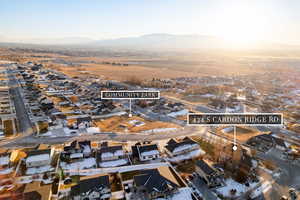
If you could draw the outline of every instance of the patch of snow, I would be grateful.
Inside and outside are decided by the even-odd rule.
[[[16,181],[18,182],[16,183],[23,184],[31,183],[33,180],[31,176],[27,176],[29,177],[23,177]]]
[[[92,168],[96,166],[96,159],[94,158],[88,158],[84,159],[80,161],[71,163],[61,162],[61,167],[66,170],[76,170],[80,169],[79,170]]]
[[[222,133],[228,133],[232,132],[234,128],[231,126],[229,127],[225,127],[227,128],[222,129]]]
[[[103,158],[101,159],[106,158],[118,156],[123,156],[124,154],[123,150],[118,150],[114,152],[106,152],[101,154],[101,158]]]
[[[12,172],[13,170],[13,168],[6,168],[8,169],[0,170],[0,174],[3,175],[4,174],[8,174]]]
[[[42,182],[45,184],[49,184],[53,183],[53,180],[51,179],[45,179],[47,180],[43,179]]]
[[[91,134],[94,133],[99,133],[100,131],[99,127],[90,127],[86,128],[87,132]]]
[[[273,174],[273,177],[277,178],[280,177],[281,173],[279,172],[277,172]]]
[[[137,123],[138,122],[140,121],[138,120],[130,120],[128,123],[133,125]]]
[[[141,156],[147,156],[154,155],[158,155],[159,153],[160,152],[156,150],[152,150],[150,151],[146,151],[141,153]]]
[[[252,166],[255,168],[259,167],[258,166],[258,162],[257,161],[252,159],[251,162],[252,162]]]
[[[185,145],[181,145],[177,147],[173,150],[173,153],[176,153],[190,149],[197,148],[199,148],[199,145],[197,144],[183,144]]]
[[[169,161],[174,162],[182,162],[180,161],[191,159],[197,157],[201,155],[204,155],[205,153],[202,149],[198,149],[193,151],[192,151],[185,154],[180,155],[176,156],[173,157],[168,159]]]
[[[27,168],[26,173],[27,175],[31,175],[36,174],[43,173],[47,172],[52,171],[55,169],[53,168],[49,165],[47,165],[45,166],[37,167]]]
[[[63,130],[66,136],[67,135],[73,134],[70,132],[75,132],[73,131],[78,132],[76,130],[70,129],[66,127],[64,128],[63,129]]]
[[[137,120],[130,120],[128,123],[133,125],[137,127],[139,127],[145,125],[145,123],[141,121]]]
[[[244,184],[239,183],[230,178],[229,178],[225,180],[225,186],[220,188],[216,189],[217,192],[221,194],[225,197],[230,197],[232,196],[230,190],[235,189],[236,191],[236,196],[241,196],[239,195],[243,194],[248,191],[252,188],[254,188],[258,184],[260,183],[250,183],[249,187],[248,187]]]
[[[287,148],[288,146],[288,149],[291,145],[292,144],[286,141],[284,141],[284,142]]]
[[[83,153],[91,153],[91,147],[88,145],[83,145]]]
[[[82,158],[83,158],[83,153],[72,153],[70,156],[71,159]]]
[[[122,112],[118,112],[102,115],[92,116],[92,118],[107,118],[115,116],[118,116],[127,115],[127,112],[121,111]]]
[[[252,199],[256,198],[262,194],[262,193],[266,193],[268,190],[272,188],[272,187],[269,181],[265,181],[262,185],[253,191],[250,196]]]
[[[41,154],[39,155],[29,156],[26,160],[26,164],[28,163],[40,161],[50,160],[50,155],[48,154]]]
[[[166,115],[170,117],[174,117],[175,119],[175,117],[188,114],[190,112],[186,109],[184,109],[176,112],[172,112]]]
[[[155,133],[164,132],[175,131],[179,128],[155,128],[157,129],[145,130],[147,131],[142,131],[142,133]]]
[[[289,93],[296,95],[300,95],[300,90],[294,89],[296,90],[293,90]]]
[[[168,196],[168,198],[166,199],[171,200],[192,200],[192,196],[191,195],[192,193],[190,188],[186,187],[187,188],[181,188],[177,191],[179,192],[174,193],[172,196]],[[158,198],[155,200],[166,200],[163,198]]]
[[[259,168],[263,170],[267,173],[269,174],[273,174],[273,171],[261,166]]]
[[[4,157],[0,157],[0,166],[4,165],[8,165],[9,163],[9,156],[2,156]]]
[[[114,167],[121,166],[127,164],[127,160],[125,159],[120,159],[118,160],[111,161],[101,162],[99,163],[100,167],[105,167],[103,168],[110,167]]]
[[[215,95],[209,93],[201,95],[201,97],[208,98],[215,97]]]
[[[52,136],[52,132],[50,131],[45,132],[47,133],[39,134],[40,137],[47,137]]]

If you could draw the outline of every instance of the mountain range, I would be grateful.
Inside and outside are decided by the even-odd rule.
[[[65,38],[45,39],[37,39],[15,40],[9,40],[8,38],[0,36],[0,42],[5,43],[37,44],[38,45],[53,45],[72,46],[76,46],[96,48],[104,47],[115,48],[119,48],[152,49],[207,49],[230,48],[235,46],[219,37],[212,36],[200,35],[177,35],[171,34],[158,33],[154,34],[143,35],[136,37],[126,37],[114,39],[95,40],[93,39],[82,37],[69,37]],[[248,43],[246,48],[259,48],[263,47],[272,48],[276,48],[280,49],[285,48],[299,48],[299,46],[280,44],[276,44],[264,42]]]

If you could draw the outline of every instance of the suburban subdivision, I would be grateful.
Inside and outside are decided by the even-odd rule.
[[[228,76],[181,77],[173,78],[148,80],[144,82],[111,80],[89,71],[76,71],[71,73],[64,69],[74,66],[66,64],[62,71],[53,67],[53,57],[32,60],[32,54],[26,54],[19,62],[2,60],[0,65],[1,75],[1,106],[0,199],[161,199],[277,199],[287,196],[297,197],[300,186],[300,153],[299,114],[295,109],[299,108],[299,74],[277,74],[268,72],[254,75]],[[229,125],[209,126],[189,126],[187,116],[194,113],[206,114],[217,113],[283,113],[284,123],[279,126],[233,126]],[[121,91],[120,95],[124,95],[128,91],[143,91],[142,96],[149,91],[158,91],[161,97],[153,99],[142,99],[102,98],[101,93],[106,91]],[[266,87],[260,85],[265,81],[274,82]]]
[[[0,200],[300,200],[300,0],[87,0],[0,0]]]

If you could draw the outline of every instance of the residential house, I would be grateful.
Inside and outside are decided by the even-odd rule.
[[[81,148],[79,149],[82,149],[83,156],[86,157],[92,156],[90,155],[92,154],[91,147],[91,142],[89,141],[82,141],[78,142],[79,147]]]
[[[43,150],[36,150],[27,152],[26,151],[27,155],[25,159],[26,169],[27,167],[26,174],[28,175],[42,173],[43,173],[55,170],[54,169],[51,165],[52,158],[52,154],[50,149],[47,149]]]
[[[248,154],[244,153],[243,154],[243,155],[238,166],[238,171],[245,175],[245,177],[250,177],[248,176],[255,173],[258,166],[258,162],[250,156]]]
[[[11,166],[10,157],[10,153],[4,152],[5,153],[0,153],[0,180],[2,176],[10,174],[12,171],[13,173],[13,167]]]
[[[17,198],[15,199],[26,200],[48,200],[51,198],[52,190],[52,185],[50,184],[43,184],[42,182],[38,181],[34,181],[30,183],[29,183],[24,186],[24,190],[20,190],[22,191],[22,198]],[[12,199],[14,199],[13,197]]]
[[[63,150],[62,154],[64,157],[68,157],[71,159],[79,159],[83,158],[90,157],[92,153],[91,148],[91,142],[89,141],[81,141],[77,142],[76,140],[69,145],[64,147],[64,152]]]
[[[81,118],[77,118],[77,127],[80,128],[87,128],[91,126],[92,124],[92,118],[90,117],[83,117]]]
[[[50,149],[46,149],[44,150],[36,150],[27,152],[26,163],[26,167],[37,167],[45,165],[49,165],[51,161],[51,154],[50,156],[51,151]]]
[[[273,137],[275,145],[275,149],[276,148],[280,150],[284,151],[288,149],[286,144],[284,140],[280,138],[277,137]]]
[[[247,145],[248,144],[252,146],[257,147],[255,148],[261,151],[265,151],[264,152],[269,150],[270,148],[274,147],[274,141],[273,137],[269,134],[263,134],[261,135],[255,136],[251,138],[247,141]]]
[[[223,174],[220,170],[217,169],[210,165],[206,162],[203,160],[197,160],[196,163],[195,171],[199,176],[203,178],[209,187],[213,187],[220,186],[222,182]]]
[[[93,153],[91,149],[90,141],[82,141],[80,142],[74,141],[69,145],[64,147],[64,151],[61,154],[60,161],[60,166],[65,170],[69,170],[73,171],[77,170],[88,169],[96,167],[96,160],[93,155]]]
[[[190,138],[189,137],[185,137],[183,140],[179,141],[177,141],[173,139],[170,140],[165,147],[167,155],[168,155],[169,159],[169,161],[174,162],[180,162],[184,160],[192,159],[199,156],[204,154],[205,152],[200,148],[199,144]]]
[[[137,191],[136,192],[142,196],[144,196],[144,199],[154,199],[161,198],[165,199],[177,192],[180,186],[176,183],[170,180],[159,172],[157,169],[148,169],[150,170],[146,170],[142,171],[140,175],[137,175],[133,177],[133,184]]]
[[[123,149],[123,146],[119,145],[121,146],[117,146],[101,147],[100,149],[97,153],[97,158],[99,167],[114,167],[123,165],[127,164],[128,160],[126,155]]]
[[[106,200],[110,199],[111,195],[111,190],[109,180],[109,175],[104,175],[106,176],[102,176],[91,178],[84,180],[80,180],[80,182],[76,185],[71,187],[71,191],[70,193],[71,199],[76,200],[83,200],[81,199],[88,200]]]
[[[140,161],[144,161],[155,160],[155,159],[160,158],[160,154],[157,144],[152,144],[148,145],[137,145],[137,149]]]

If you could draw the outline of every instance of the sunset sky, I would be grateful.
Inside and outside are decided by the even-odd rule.
[[[228,0],[22,0],[1,0],[0,5],[0,37],[7,39],[7,41],[20,41],[28,39],[56,38],[73,37],[86,37],[94,39],[103,39],[134,36],[155,33],[186,34],[192,34],[209,35],[221,37],[226,40],[235,42],[268,41],[285,43],[290,44],[300,44],[300,0],[251,0],[247,1],[239,0],[234,1]]]

